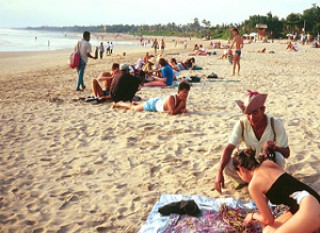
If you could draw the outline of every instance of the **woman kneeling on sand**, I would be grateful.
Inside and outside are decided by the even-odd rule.
[[[299,181],[290,175],[286,173],[275,163],[269,160],[259,163],[255,160],[255,152],[249,149],[241,151],[234,156],[233,161],[234,166],[242,180],[249,183],[248,189],[251,197],[253,198],[258,208],[259,212],[249,213],[244,220],[246,224],[250,224],[253,221],[259,221],[264,227],[262,232],[305,233],[310,233],[320,229],[320,197],[318,193],[305,184]],[[269,199],[274,204],[278,205],[283,204],[289,206],[289,212],[285,213],[275,220],[268,206]]]
[[[171,115],[181,114],[183,113],[187,113],[186,104],[186,103],[190,88],[189,84],[185,82],[183,82],[179,84],[178,89],[178,93],[173,95],[171,95],[165,99],[163,99],[159,97],[150,99],[145,102],[140,104],[123,102],[118,102],[113,105],[113,108],[124,108],[129,109],[133,111],[137,111],[142,112],[140,111],[161,112],[167,112]]]

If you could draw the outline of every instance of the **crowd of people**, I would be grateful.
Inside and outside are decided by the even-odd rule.
[[[287,160],[291,155],[288,136],[281,120],[267,115],[265,103],[268,95],[253,91],[248,91],[244,100],[236,100],[235,102],[244,115],[234,126],[228,142],[225,147],[218,165],[214,184],[215,190],[221,193],[225,186],[225,175],[231,178],[237,183],[234,189],[239,190],[248,185],[248,191],[258,208],[258,212],[249,213],[244,221],[246,225],[254,221],[259,221],[263,227],[265,232],[314,232],[320,228],[320,195],[310,187],[294,178],[285,171]],[[137,91],[143,86],[171,86],[178,72],[184,69],[196,69],[195,58],[190,58],[183,62],[177,62],[175,58],[171,58],[169,62],[161,55],[156,57],[147,53],[134,65],[113,63],[110,72],[102,72],[98,78],[94,79],[92,85],[94,97],[99,100],[110,99],[114,102],[113,107],[128,109],[132,111],[166,112],[171,115],[187,113],[187,100],[191,86],[186,82],[180,82],[177,93],[164,98],[158,97],[152,98],[143,103],[138,103],[134,101]],[[240,73],[240,59],[243,40],[237,29],[232,29],[234,38],[225,55],[227,57],[232,54],[233,76],[238,66],[237,72]],[[83,60],[78,68],[79,76],[78,87],[84,89],[83,74],[88,58],[96,58],[91,55],[90,34],[84,33],[83,39],[80,44],[80,49]],[[273,217],[268,204],[269,200],[276,205],[283,204],[289,206],[289,212],[277,218]],[[241,143],[245,145],[245,149],[239,150]],[[234,54],[231,50],[235,47]],[[99,82],[103,83],[102,88]]]

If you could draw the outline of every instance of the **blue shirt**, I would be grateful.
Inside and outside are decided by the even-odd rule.
[[[170,65],[167,65],[163,67],[162,72],[162,78],[166,78],[167,80],[165,82],[166,85],[171,86],[173,83],[174,73]]]

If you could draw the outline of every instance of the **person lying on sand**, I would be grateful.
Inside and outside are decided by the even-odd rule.
[[[189,56],[206,56],[211,54],[212,53],[208,53],[206,49],[204,48],[202,44],[201,44],[198,50],[195,51],[197,52],[191,53],[190,52]]]
[[[244,221],[246,225],[250,224],[253,220],[260,222],[263,228],[263,232],[286,232],[311,233],[320,229],[320,197],[318,193],[307,185],[299,181],[287,173],[271,160],[266,160],[261,163],[256,160],[254,151],[247,149],[239,152],[234,155],[232,163],[234,168],[239,176],[244,182],[249,183],[248,190],[258,208],[259,212],[248,213]],[[289,206],[289,211],[283,214],[279,218],[274,218],[268,204],[269,200],[273,204]]]
[[[133,111],[137,111],[142,112],[140,111],[161,112],[166,112],[171,115],[181,114],[183,113],[187,113],[186,105],[187,99],[190,90],[190,86],[187,82],[183,82],[179,84],[178,89],[178,93],[173,95],[168,96],[167,98],[163,99],[159,97],[157,98],[152,98],[143,103],[135,104],[137,103],[131,103],[119,102],[114,104],[112,108],[122,108],[129,109]]]
[[[195,64],[195,59],[196,58],[192,57],[190,58],[185,61],[178,64],[181,71],[182,70],[202,70],[202,67],[199,66]]]
[[[97,100],[109,99],[111,98],[110,94],[110,90],[112,82],[115,76],[120,75],[119,68],[119,64],[117,63],[113,63],[112,67],[110,72],[102,72],[98,77],[98,78],[93,79],[92,85],[93,95],[95,96],[91,97],[87,97],[86,101]],[[103,87],[102,88],[99,82],[101,82],[103,83]]]
[[[235,180],[239,185],[235,189],[240,189],[246,185],[247,185],[237,174],[232,164],[231,156],[235,148],[239,146],[241,142],[245,143],[246,147],[256,151],[256,156],[258,157],[264,147],[272,147],[275,151],[276,163],[282,168],[284,168],[286,163],[285,158],[290,157],[290,152],[287,135],[282,123],[278,120],[265,114],[266,108],[264,105],[268,94],[261,94],[258,92],[252,91],[248,91],[244,102],[237,100],[236,103],[245,115],[245,117],[236,123],[233,129],[232,134],[224,150],[218,166],[217,175],[215,179],[215,189],[221,193],[221,188],[224,188],[224,177],[223,172],[225,169],[225,174]]]

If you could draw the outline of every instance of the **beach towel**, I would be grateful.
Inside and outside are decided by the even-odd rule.
[[[244,226],[243,220],[248,212],[257,211],[257,208],[253,201],[245,202],[241,202],[240,200],[233,198],[222,198],[212,199],[205,197],[194,195],[178,195],[162,194],[159,201],[154,206],[148,216],[146,223],[140,229],[139,233],[152,233],[156,232],[161,233],[184,233],[199,232],[206,233],[229,232],[240,232],[257,233],[262,232],[261,226],[257,221],[248,226]],[[184,200],[190,200],[190,199],[194,200],[198,205],[201,212],[198,216],[172,214],[169,216],[164,216],[159,213],[158,209],[167,204]],[[274,216],[279,216],[288,209],[286,208],[280,208],[277,206],[272,206]]]

